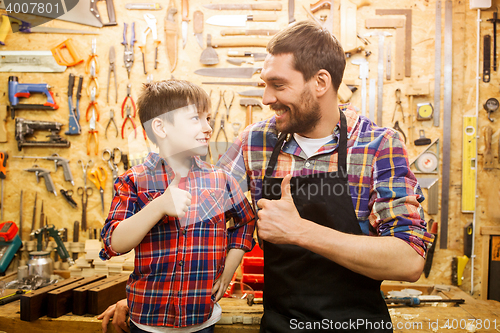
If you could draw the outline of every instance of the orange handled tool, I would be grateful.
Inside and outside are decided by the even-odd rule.
[[[59,65],[66,66],[71,67],[69,66],[74,66],[84,61],[73,44],[72,39],[68,39],[62,43],[51,49],[53,55],[56,61]],[[62,50],[66,48],[71,57],[71,61],[66,61],[68,60],[64,58]]]

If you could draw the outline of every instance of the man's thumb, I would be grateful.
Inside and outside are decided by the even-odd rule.
[[[288,176],[287,174],[283,180],[282,179],[281,188],[282,192],[281,193],[281,199],[284,199],[289,200],[287,199],[293,200],[291,193],[291,191],[290,180],[292,176],[289,173]]]
[[[178,186],[179,184],[181,179],[180,175],[178,175],[174,173],[174,177],[169,186],[179,187]]]

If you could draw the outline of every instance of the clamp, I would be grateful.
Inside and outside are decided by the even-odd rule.
[[[139,46],[142,52],[143,64],[144,74],[147,74],[145,61],[146,45],[147,40],[147,36],[151,31],[155,47],[155,51],[154,68],[157,69],[158,46],[160,42],[157,35],[157,26],[156,28],[157,20],[153,14],[147,13],[149,14],[144,14],[144,18],[146,22],[147,26],[142,35],[141,41],[142,45]]]
[[[91,64],[95,64],[96,66],[96,68],[95,73],[99,73],[99,64],[97,60],[97,58],[98,56],[96,51],[97,47],[97,42],[95,37],[94,39],[92,39],[91,53],[88,58],[86,63],[85,70],[86,73],[89,74],[89,66],[90,68]]]
[[[135,136],[134,137],[135,139],[137,135],[136,126],[132,118],[131,113],[131,107],[127,105],[126,110],[126,117],[123,123],[121,131],[122,137],[123,140],[124,138],[124,131],[127,120],[130,120],[134,129]],[[123,117],[123,114],[122,115]],[[135,117],[135,114],[134,115]]]
[[[92,111],[92,116],[90,120],[90,124],[89,125],[90,129],[88,133],[87,144],[87,155],[90,155],[90,147],[92,139],[93,138],[94,138],[95,148],[95,154],[96,156],[99,149],[98,135],[98,131],[96,129],[95,131],[96,125],[96,119],[95,110]]]
[[[132,35],[131,33],[130,43],[127,43],[126,38],[127,27],[127,23],[124,23],[123,38],[123,42],[121,43],[125,46],[124,51],[124,64],[127,70],[129,80],[130,76],[131,68],[133,64],[134,60],[134,56],[133,47],[136,40],[135,37],[135,22],[133,22],[131,27]]]
[[[107,140],[107,131],[109,126],[110,126],[112,122],[115,128],[116,134],[115,138],[116,137],[118,137],[118,129],[116,123],[114,119],[114,111],[112,108],[110,111],[110,118],[106,126],[105,133],[105,137]]]
[[[92,109],[92,113],[90,116],[95,116],[94,110],[97,113],[96,120],[99,121],[100,113],[97,107],[96,94],[96,89],[94,86],[91,91],[91,98],[90,102],[86,111],[86,119],[88,123],[91,119],[89,116],[89,111]]]
[[[124,117],[124,108],[128,99],[130,99],[134,112],[133,116],[135,119],[136,113],[136,106],[134,101],[131,95],[131,84],[128,84],[127,87],[127,94],[122,104],[121,110],[122,118]]]

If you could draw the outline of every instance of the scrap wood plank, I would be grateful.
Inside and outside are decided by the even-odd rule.
[[[88,291],[96,287],[100,286],[128,275],[124,274],[120,274],[118,275],[112,276],[105,279],[94,282],[80,287],[73,290],[73,308],[72,312],[76,315],[83,315],[87,313],[88,305],[87,307],[88,301]]]
[[[406,19],[405,28],[405,37],[406,41],[405,48],[405,77],[411,77],[411,66],[412,44],[412,9],[376,9],[375,14],[378,15],[404,15]]]
[[[37,290],[28,293],[21,296],[21,307],[20,305],[21,314],[20,316],[22,321],[33,321],[47,314],[47,306],[48,292],[77,282],[84,279],[82,277],[73,277],[62,281]]]
[[[64,287],[48,292],[48,317],[57,318],[72,311],[73,305],[73,290],[80,287],[106,278],[106,275],[95,275]]]
[[[116,280],[109,282],[91,289],[88,292],[88,313],[95,315],[102,313],[107,307],[126,297],[125,287],[128,279],[128,275],[125,275]]]
[[[396,80],[403,80],[404,76],[405,58],[405,18],[398,18],[394,19],[365,19],[365,27],[369,29],[396,29],[396,38],[395,42],[396,46],[395,69],[396,72],[395,75]]]

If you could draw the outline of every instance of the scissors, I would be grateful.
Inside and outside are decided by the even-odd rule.
[[[98,188],[100,193],[101,201],[102,212],[104,213],[104,190],[105,182],[107,178],[107,174],[106,170],[102,167],[98,166],[100,167],[94,167],[88,174],[88,179]]]
[[[77,192],[82,198],[82,230],[87,230],[87,218],[86,213],[88,198],[90,196],[93,194],[93,189],[90,187],[78,187]]]
[[[103,153],[102,154],[102,159],[107,163],[109,167],[112,171],[112,175],[113,185],[118,176],[118,165],[121,161],[122,155],[120,148],[116,147],[112,148],[114,149],[107,149],[109,148],[104,149]],[[113,187],[113,197],[115,194],[114,185]]]

